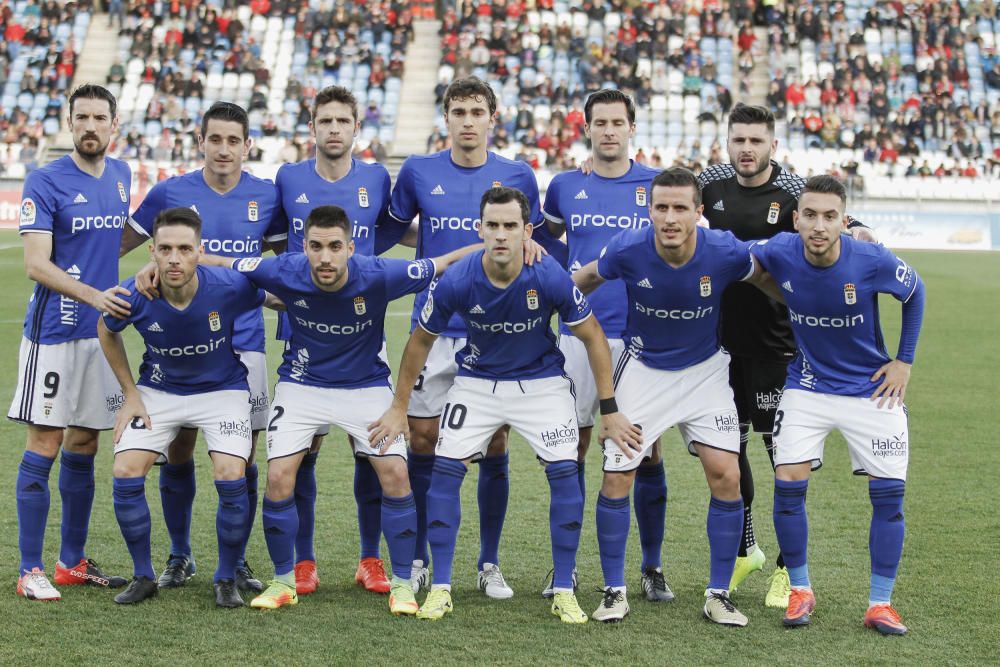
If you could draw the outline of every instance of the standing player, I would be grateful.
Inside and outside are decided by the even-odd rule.
[[[124,320],[106,314],[97,327],[103,351],[124,392],[125,399],[115,424],[114,501],[116,517],[134,563],[134,578],[127,589],[114,598],[117,604],[134,604],[156,595],[158,588],[151,560],[149,508],[145,496],[145,478],[158,457],[164,454],[182,427],[203,429],[215,472],[215,484],[219,497],[216,522],[219,556],[214,579],[216,606],[230,608],[244,605],[235,583],[235,570],[243,545],[249,504],[244,469],[251,450],[250,407],[246,368],[233,348],[234,325],[247,311],[261,305],[264,296],[244,278],[225,269],[197,266],[202,253],[200,216],[187,207],[161,211],[154,224],[151,254],[159,272],[161,297],[149,301],[135,289],[134,278],[124,283],[132,310]],[[137,389],[120,332],[131,323],[144,339],[145,349]]]
[[[162,181],[152,188],[133,216],[122,242],[122,252],[128,252],[150,235],[156,216],[165,209],[181,206],[192,207],[203,220],[202,238],[208,253],[232,257],[259,257],[269,241],[280,239],[287,227],[274,184],[243,171],[242,165],[250,146],[248,116],[240,106],[226,102],[216,102],[203,115],[198,147],[205,155],[204,169]],[[196,572],[190,541],[190,529],[195,490],[193,452],[197,431],[183,428],[168,455],[169,462],[160,469],[160,492],[165,521],[171,540],[171,548],[166,567],[159,577],[160,587],[167,588],[180,587]],[[235,329],[234,346],[249,370],[253,438],[267,426],[268,386],[263,319],[260,309],[256,308],[240,317]],[[250,510],[247,527],[248,540],[257,508],[257,469],[252,453],[246,471]],[[259,592],[264,587],[252,574],[242,554],[236,574],[237,586],[244,592]],[[146,290],[143,278],[147,272],[140,272],[136,280],[141,292]]]
[[[357,100],[347,88],[332,85],[318,92],[313,103],[311,127],[316,143],[316,158],[280,167],[275,180],[282,207],[289,222],[287,252],[303,252],[304,222],[316,206],[335,204],[343,208],[352,222],[351,237],[358,255],[376,255],[376,227],[380,247],[384,249],[394,244],[397,238],[385,238],[395,232],[399,237],[407,226],[389,222],[387,214],[390,194],[390,177],[384,166],[355,160],[352,155],[353,142],[360,128],[357,112]],[[360,536],[360,557],[355,579],[368,590],[387,594],[390,587],[380,555],[380,537],[381,491],[376,474],[367,457],[359,456],[355,458],[354,492],[356,501]],[[315,464],[322,441],[327,431],[325,427],[314,436],[312,446],[299,465],[295,487],[295,499],[299,517],[299,530],[296,540],[295,572],[297,592],[302,595],[314,592],[319,584],[313,542],[316,494]],[[287,341],[290,333],[286,317],[279,318],[279,338]]]
[[[478,203],[484,191],[497,186],[514,187],[527,195],[532,225],[542,224],[537,184],[532,170],[526,163],[508,160],[487,150],[487,137],[494,124],[497,110],[497,98],[489,85],[474,77],[455,80],[446,90],[443,103],[452,149],[408,158],[399,171],[390,206],[390,216],[405,224],[420,216],[416,257],[439,255],[478,241],[479,214]],[[457,370],[455,353],[465,346],[467,331],[463,320],[456,315],[441,333],[417,379],[409,409],[410,452],[409,471],[418,510],[418,534],[412,574],[415,590],[428,584],[425,500],[434,462],[434,449],[438,439],[438,421]],[[509,494],[506,428],[497,432],[480,464],[479,493],[481,551],[478,565],[480,588],[491,598],[510,598],[513,594],[499,568],[499,545]],[[422,292],[415,298],[411,328],[415,325],[428,293]]]
[[[841,234],[845,224],[846,189],[831,176],[817,176],[806,181],[794,219],[798,234],[783,234],[754,246],[753,253],[781,286],[799,351],[789,367],[788,378],[774,421],[775,463],[774,525],[791,578],[792,593],[783,623],[788,626],[808,625],[815,603],[807,566],[808,529],[805,502],[810,471],[822,466],[825,437],[838,428],[846,439],[854,474],[869,476],[868,488],[873,510],[870,530],[871,574],[869,604],[863,623],[883,634],[905,634],[907,629],[890,603],[904,540],[903,500],[909,450],[907,416],[903,402],[913,362],[924,308],[924,286],[914,270],[884,247],[858,242]],[[888,357],[880,326],[878,300],[879,293],[889,294],[902,302],[902,327],[896,359]]]
[[[623,232],[614,238],[598,258],[574,274],[574,281],[586,293],[610,279],[621,279],[626,287],[629,313],[625,334],[627,349],[616,366],[615,383],[622,413],[642,428],[644,440],[649,443],[676,424],[691,454],[700,457],[711,493],[707,522],[711,567],[703,614],[715,623],[744,626],[748,619],[735,608],[727,593],[742,530],[743,510],[739,487],[739,441],[736,411],[728,381],[729,356],[721,349],[718,332],[719,308],[725,287],[740,280],[763,286],[765,277],[755,269],[747,244],[737,240],[732,234],[698,227],[702,211],[701,192],[695,175],[683,168],[671,168],[657,175],[651,183],[650,228],[638,234]],[[604,441],[604,479],[596,510],[598,542],[605,582],[604,598],[592,617],[603,622],[620,621],[629,613],[624,576],[625,551],[630,522],[628,496],[639,463],[652,445],[646,444],[636,456],[611,441]]]
[[[629,159],[629,142],[635,131],[635,107],[632,98],[620,91],[607,89],[590,94],[584,106],[585,132],[592,144],[592,170],[563,172],[555,176],[547,189],[543,211],[550,232],[557,238],[566,235],[571,273],[597,258],[600,252],[615,235],[626,229],[636,233],[649,225],[648,194],[651,182],[658,172]],[[666,583],[661,564],[667,493],[666,478],[657,443],[653,443],[650,458],[640,463],[636,479],[635,510],[642,548],[641,585],[648,601],[672,601],[673,595]],[[574,386],[580,435],[578,456],[581,491],[585,499],[585,462],[598,405],[597,389],[584,346],[564,323],[560,325],[559,349],[565,357],[565,369]],[[625,347],[621,337],[626,323],[627,307],[625,285],[616,281],[601,286],[587,297],[608,338],[613,361],[617,361]],[[542,594],[551,598],[550,580]]]
[[[372,438],[393,437],[405,430],[405,416],[414,381],[428,357],[435,340],[456,315],[462,318],[470,331],[467,342],[455,356],[459,374],[447,395],[428,499],[428,535],[434,559],[433,586],[417,616],[436,621],[452,611],[451,588],[452,561],[461,517],[460,489],[470,462],[485,456],[491,438],[498,428],[510,424],[527,440],[545,467],[551,493],[550,524],[554,570],[552,613],[566,623],[585,623],[588,617],[580,608],[573,590],[573,574],[583,512],[583,498],[578,481],[576,412],[571,382],[564,374],[562,357],[548,323],[556,310],[586,347],[601,397],[603,434],[626,447],[637,446],[642,437],[615,408],[608,343],[585,298],[555,260],[548,258],[530,267],[523,262],[523,243],[531,236],[530,205],[523,193],[508,187],[488,189],[480,201],[480,235],[486,247],[453,267],[432,289],[421,310],[419,326],[413,330],[402,357],[398,388],[390,410],[373,426]]]
[[[117,286],[117,247],[129,212],[130,170],[125,163],[104,156],[118,122],[115,97],[100,85],[84,84],[70,95],[68,126],[73,136],[73,152],[29,174],[24,184],[19,222],[27,274],[36,284],[28,305],[18,362],[18,380],[8,418],[27,424],[27,442],[17,475],[15,495],[18,516],[20,561],[17,593],[33,600],[57,600],[61,597],[44,572],[42,550],[50,502],[49,475],[56,456],[62,451],[58,486],[62,500],[61,546],[54,579],[58,585],[89,584],[123,586],[127,580],[105,575],[84,552],[94,494],[94,465],[99,431],[111,428],[123,397],[99,349],[96,326],[99,312],[107,312],[122,318],[128,314],[127,292]]]

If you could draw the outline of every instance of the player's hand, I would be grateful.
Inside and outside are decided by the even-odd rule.
[[[148,299],[152,300],[160,296],[158,289],[159,279],[158,270],[155,262],[150,262],[135,274],[135,283],[137,291]]]
[[[643,440],[641,427],[632,424],[625,415],[619,412],[601,415],[601,425],[599,441],[610,439],[620,448],[627,458],[631,459],[642,450],[642,444]]]
[[[856,226],[848,230],[851,234],[852,238],[856,240],[872,243],[879,243],[877,236],[872,229],[861,226]]]
[[[878,406],[880,410],[888,401],[888,408],[892,410],[897,404],[902,406],[905,396],[905,391],[910,377],[912,365],[898,360],[892,360],[880,368],[871,378],[873,382],[882,379],[882,383],[871,396],[872,401],[879,400]]]
[[[593,157],[589,155],[579,167],[583,175],[589,175],[593,170]]]
[[[115,286],[99,293],[91,305],[101,313],[108,313],[119,319],[124,319],[128,317],[130,313],[130,304],[118,295],[130,296],[131,292],[125,288],[120,286]]]
[[[538,243],[531,239],[526,239],[524,242],[524,264],[531,267],[536,262],[541,261],[542,257],[549,253]]]
[[[376,448],[382,451],[397,439],[402,434],[407,442],[409,440],[408,420],[404,409],[390,407],[379,419],[369,425],[369,442]]]
[[[141,419],[146,429],[152,430],[152,423],[141,398],[137,393],[131,396],[127,396],[117,415],[115,424],[113,441],[117,445],[125,429],[130,427],[134,420]]]

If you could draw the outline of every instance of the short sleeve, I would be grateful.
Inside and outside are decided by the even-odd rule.
[[[407,294],[413,294],[424,290],[429,286],[435,275],[435,264],[429,259],[408,260],[398,259],[384,259],[379,261],[383,262],[387,297],[390,301]]]
[[[750,250],[754,242],[738,240],[733,233],[726,231],[730,245],[730,256],[732,267],[732,273],[736,281],[743,281],[752,277],[754,273],[754,265]]]
[[[130,306],[130,315],[124,319],[120,319],[108,313],[102,314],[102,318],[107,329],[112,332],[118,333],[124,330],[131,323],[137,320],[141,315],[146,301],[145,297],[141,297],[134,284],[134,278],[130,278],[121,285],[131,293],[127,296],[119,296],[128,302]]]
[[[282,285],[282,266],[285,259],[291,255],[284,254],[280,256],[263,258],[257,257],[234,259],[231,268],[242,274],[254,285],[273,292]]]
[[[416,197],[415,178],[414,169],[411,158],[404,162],[397,176],[396,184],[392,191],[389,213],[392,217],[401,222],[410,222],[415,218],[418,212],[418,205]]]
[[[597,269],[600,276],[606,280],[613,280],[621,277],[621,271],[620,256],[622,253],[622,247],[626,238],[626,233],[622,232],[613,237],[606,246],[602,249],[598,259]]]
[[[773,243],[769,243],[769,239],[765,239],[756,241],[750,243],[750,252],[757,260],[766,271],[772,271],[772,265],[771,256],[775,247]]]
[[[539,190],[536,178],[533,170],[525,163],[522,162],[517,164],[523,165],[522,179],[523,185],[521,189],[527,198],[529,203],[529,221],[533,226],[537,227],[543,223],[544,219],[541,211]]]
[[[266,296],[264,290],[260,289],[249,280],[245,274],[239,274],[234,276],[233,283],[233,301],[234,309],[238,312],[244,312],[257,309],[263,304]]]
[[[157,215],[166,208],[167,191],[167,181],[162,181],[154,186],[146,195],[141,204],[132,215],[130,221],[131,226],[138,232],[144,234],[148,237],[152,237],[153,226]]]
[[[564,216],[559,205],[559,201],[562,179],[557,176],[550,182],[545,194],[543,210],[543,216],[547,220],[557,224],[564,225],[565,221]]]
[[[404,236],[410,224],[396,219],[389,214],[389,204],[391,196],[391,184],[389,174],[385,172],[380,194],[381,207],[376,222],[375,233],[374,254],[379,255],[397,245]]]
[[[876,290],[881,293],[891,294],[900,301],[907,302],[913,294],[919,282],[919,277],[915,270],[904,261],[895,256],[889,249],[879,246],[878,268],[876,282]]]
[[[283,240],[287,238],[288,230],[288,221],[282,205],[280,192],[275,185],[274,192],[274,203],[272,207],[272,213],[266,230],[264,234],[264,240],[271,242]]]
[[[434,335],[438,335],[447,329],[449,321],[454,310],[454,293],[453,280],[449,277],[453,274],[446,274],[442,279],[432,282],[431,287],[423,307],[420,312],[419,321],[420,326],[428,332]]]
[[[19,219],[19,233],[42,232],[52,233],[55,213],[50,207],[53,198],[44,176],[36,172],[29,175],[25,182],[22,194]]]
[[[552,297],[562,321],[568,326],[578,325],[592,315],[591,307],[585,296],[574,283],[568,273],[558,267],[553,266],[545,273],[546,290]]]

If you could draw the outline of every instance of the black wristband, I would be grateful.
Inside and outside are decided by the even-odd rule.
[[[848,219],[847,229],[853,229],[858,227],[867,228],[867,226],[860,221],[848,215],[847,217]]]
[[[607,399],[602,399],[599,401],[600,409],[601,416],[619,412],[615,397],[612,397]]]

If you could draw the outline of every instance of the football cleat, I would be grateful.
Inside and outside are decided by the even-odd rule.
[[[188,579],[193,577],[196,570],[196,566],[192,557],[188,555],[179,555],[171,554],[168,558],[167,564],[165,568],[158,578],[158,587],[162,589],[177,588],[185,585]]]
[[[390,612],[396,616],[403,615],[414,615],[418,612],[419,608],[409,581],[394,577],[389,594],[389,604]]]
[[[263,583],[254,577],[254,573],[244,559],[235,569],[235,582],[240,591],[251,593],[261,593],[264,589]]]
[[[119,588],[125,586],[129,581],[123,577],[104,574],[93,559],[82,559],[74,567],[65,567],[61,562],[57,562],[55,570],[54,583],[58,585],[79,585],[86,584],[110,588]]]
[[[808,588],[793,588],[790,593],[788,605],[783,620],[784,626],[795,627],[807,625],[811,622],[811,614],[815,608],[815,597],[813,591]]]
[[[508,586],[498,566],[490,563],[483,563],[483,569],[478,574],[478,586],[489,598],[496,599],[508,599],[514,596],[514,591]]]
[[[45,572],[36,567],[29,571],[25,571],[18,580],[16,588],[17,594],[30,600],[49,601],[57,601],[61,599],[61,594],[50,582]]]
[[[416,615],[417,618],[428,620],[439,620],[453,611],[453,605],[450,591],[442,588],[432,589],[426,598],[424,603],[419,609]]]
[[[554,580],[554,569],[550,569],[546,577],[545,583],[541,594],[544,599],[551,599],[554,594],[553,588]],[[572,575],[572,585],[574,594],[578,589],[578,577],[577,570],[574,568]]]
[[[245,604],[234,581],[226,579],[227,580],[220,580],[214,583],[214,589],[216,604],[217,607],[226,608],[236,608],[243,607]]]
[[[136,576],[131,581],[125,590],[114,597],[114,602],[118,604],[135,604],[154,597],[158,594],[158,586],[156,581],[150,578],[143,576]]]
[[[252,608],[269,609],[276,609],[286,605],[291,606],[297,605],[298,601],[298,597],[295,588],[277,580],[272,580],[266,590],[252,600],[250,604]]]
[[[789,603],[789,598],[791,591],[790,577],[787,568],[781,567],[775,569],[769,579],[768,591],[765,600],[765,606],[773,608],[787,608]]]
[[[381,559],[373,557],[362,558],[359,563],[355,576],[355,581],[367,590],[371,592],[382,594],[390,592],[390,583],[386,575],[383,562]]]
[[[560,618],[563,623],[576,624],[582,624],[588,622],[588,616],[580,607],[575,595],[571,592],[562,591],[554,594],[551,609],[552,614]]]
[[[294,570],[296,585],[296,590],[298,595],[306,595],[316,592],[320,582],[318,575],[315,561],[311,560],[302,560],[295,564]]]
[[[864,618],[864,625],[875,630],[884,635],[903,635],[907,633],[908,629],[901,621],[899,613],[888,603],[872,605],[866,612]]]
[[[729,590],[735,594],[737,588],[748,576],[754,572],[762,570],[766,561],[766,557],[760,546],[756,546],[745,557],[737,557],[730,583]]]
[[[423,566],[422,562],[417,563],[415,562],[411,569],[410,583],[414,593],[419,593],[422,589],[429,590],[431,583],[430,573],[428,568]]]
[[[607,623],[621,621],[628,615],[630,611],[625,592],[613,590],[610,586],[604,589],[598,589],[603,595],[602,601],[597,609],[591,616],[594,620]]]
[[[666,602],[673,601],[675,597],[671,590],[667,585],[661,568],[648,568],[642,575],[641,582],[641,586],[647,600],[651,602]]]
[[[748,621],[747,617],[737,610],[732,601],[727,594],[719,592],[706,593],[706,601],[703,610],[704,617],[717,624],[743,627],[747,625]]]

